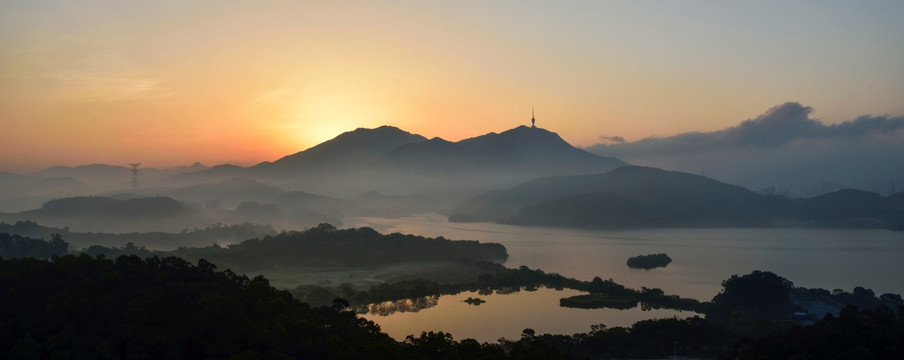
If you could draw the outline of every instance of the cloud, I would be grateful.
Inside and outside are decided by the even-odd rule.
[[[599,139],[603,142],[601,143],[610,144],[621,144],[626,142],[624,138],[620,136],[600,136]]]
[[[820,122],[808,118],[812,108],[801,105],[795,102],[791,102],[772,107],[763,114],[754,119],[745,120],[738,125],[715,133],[722,138],[718,142],[726,146],[749,146],[772,147],[783,145],[796,138],[805,138],[817,136],[823,126]]]
[[[609,136],[600,137],[601,143],[585,148],[591,152],[605,156],[614,156],[630,163],[695,173],[703,172],[710,177],[755,189],[771,186],[777,186],[789,189],[800,188],[826,181],[884,193],[887,181],[904,178],[904,165],[900,154],[904,153],[904,116],[864,116],[837,124],[826,124],[810,117],[813,109],[795,102],[789,102],[771,108],[755,118],[742,121],[736,125],[712,132],[690,132],[662,138],[648,138],[632,142],[611,141]]]
[[[900,134],[904,126],[904,116],[893,117],[887,116],[862,116],[856,119],[838,124],[827,125],[809,117],[813,108],[794,102],[788,102],[771,108],[755,118],[743,121],[737,125],[713,132],[690,132],[662,138],[652,137],[633,142],[615,141],[606,136],[600,137],[603,142],[586,148],[591,152],[613,156],[632,157],[638,156],[688,154],[740,148],[777,148],[796,141],[820,139],[851,139],[876,138],[884,135],[900,139],[904,134]]]

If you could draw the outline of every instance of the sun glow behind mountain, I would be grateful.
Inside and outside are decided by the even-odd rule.
[[[0,3],[0,103],[2,128],[9,151],[0,152],[0,170],[34,170],[55,164],[72,165],[94,162],[123,164],[140,160],[160,167],[201,162],[249,165],[305,149],[356,127],[396,126],[431,138],[437,136],[451,141],[529,123],[531,105],[537,108],[538,126],[554,130],[575,145],[590,146],[604,136],[633,140],[692,131],[713,131],[752,117],[775,104],[796,100],[817,109],[815,116],[832,125],[865,114],[904,114],[903,60],[901,4],[656,4],[595,2],[568,5],[514,1],[449,3],[393,1],[383,2],[192,2],[125,4],[103,0],[76,2],[37,1]]]

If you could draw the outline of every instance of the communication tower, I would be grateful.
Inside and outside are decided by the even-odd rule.
[[[131,186],[131,190],[133,194],[137,194],[138,188],[138,174],[141,170],[137,168],[142,164],[140,163],[130,163],[128,164],[133,167],[128,171],[130,171],[132,175]]]
[[[533,128],[537,127],[535,126],[534,109],[532,105],[532,110],[531,127]]]

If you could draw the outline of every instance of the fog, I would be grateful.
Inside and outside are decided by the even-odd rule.
[[[301,152],[246,168],[232,165],[207,166],[197,163],[191,166],[161,169],[140,165],[136,174],[127,166],[97,164],[71,167],[57,166],[30,174],[3,174],[0,195],[0,221],[32,220],[48,226],[69,227],[74,231],[113,232],[181,231],[215,224],[264,223],[278,229],[302,229],[324,223],[342,225],[343,219],[361,216],[393,217],[428,212],[443,212],[462,200],[491,189],[509,187],[536,177],[609,171],[626,163],[613,158],[596,156],[571,146],[552,131],[522,126],[499,134],[492,133],[453,143],[437,138],[429,140],[393,127],[384,126],[376,129],[358,129]],[[156,198],[155,209],[141,198]],[[137,208],[154,213],[150,217]]]
[[[72,167],[57,166],[30,174],[0,173],[0,258],[21,258],[56,267],[68,262],[114,271],[147,266],[145,274],[175,270],[199,286],[198,278],[211,277],[243,289],[271,286],[289,291],[278,294],[344,316],[359,316],[344,309],[359,309],[399,341],[416,332],[452,328],[459,336],[492,339],[500,334],[516,334],[526,326],[551,325],[548,316],[561,321],[547,330],[576,334],[589,326],[599,335],[599,315],[609,324],[649,323],[654,316],[699,315],[732,328],[720,331],[749,335],[747,324],[724,323],[718,291],[725,278],[742,272],[779,282],[778,306],[767,306],[782,319],[797,306],[789,301],[790,291],[806,300],[806,311],[839,314],[845,303],[870,308],[901,303],[899,294],[878,294],[860,284],[883,291],[901,289],[894,281],[864,280],[874,273],[891,273],[901,253],[895,230],[904,229],[904,193],[892,188],[891,180],[901,178],[902,118],[866,117],[831,126],[809,118],[810,108],[788,102],[722,131],[628,142],[617,136],[600,137],[607,143],[584,150],[573,147],[550,130],[524,126],[454,142],[427,138],[392,127],[352,130],[312,148],[255,166],[201,165],[159,169],[146,164],[137,167],[97,164]],[[667,253],[675,262],[664,268],[637,271],[624,264],[632,256]],[[531,315],[497,321],[496,328],[484,326],[489,317],[470,308],[487,301],[481,308]],[[793,289],[773,269],[831,289]],[[71,281],[77,288],[131,277],[103,274],[99,279]],[[733,342],[700,348],[723,349]],[[530,328],[521,339],[534,339]],[[756,284],[756,291],[776,286]],[[685,324],[705,320],[670,320]]]
[[[795,102],[788,102],[771,108],[758,117],[742,121],[737,125],[713,132],[690,132],[668,137],[653,137],[631,142],[612,135],[601,136],[601,143],[587,148],[590,152],[619,158],[631,163],[706,175],[713,178],[757,190],[772,187],[796,197],[808,197],[843,188],[856,188],[890,195],[892,182],[904,183],[904,117],[887,115],[875,116],[866,115],[837,124],[826,124],[810,116],[814,109]]]
[[[299,230],[325,223],[341,226],[349,219],[361,217],[395,217],[434,212],[469,221],[509,221],[525,225],[535,224],[585,226],[598,215],[610,220],[604,224],[662,224],[696,226],[683,220],[661,218],[670,214],[635,202],[640,193],[646,201],[665,201],[672,194],[692,194],[703,199],[722,184],[705,182],[711,179],[765,193],[807,198],[851,187],[891,196],[893,183],[904,183],[904,117],[866,116],[838,124],[826,124],[810,117],[813,109],[791,101],[774,107],[757,117],[719,131],[707,133],[700,132],[629,142],[614,134],[600,137],[605,142],[588,148],[589,152],[573,147],[551,130],[524,126],[454,142],[412,134],[390,126],[349,131],[312,148],[249,167],[199,164],[160,169],[144,164],[135,169],[125,165],[94,164],[72,167],[57,166],[29,174],[0,173],[0,222],[33,221],[48,227],[66,227],[75,232],[184,232],[220,224],[263,224],[278,230]],[[569,176],[602,174],[633,163],[698,175],[699,179],[675,181],[677,173],[626,172],[598,178],[594,185],[575,186]],[[561,218],[574,210],[574,201],[557,197],[578,196],[582,202],[612,203],[653,217],[640,223],[614,208],[573,217]],[[792,204],[769,205],[741,191],[727,190],[768,214],[797,212]],[[757,221],[737,219],[721,225],[757,225],[818,219],[780,218],[761,215]],[[524,185],[543,178],[552,188],[522,199]],[[671,203],[672,209],[689,208],[681,214],[698,211],[700,205]],[[718,224],[702,212],[694,224]],[[581,195],[603,190],[616,195]],[[492,196],[508,192],[513,194],[488,202]],[[551,216],[544,214],[551,208],[561,209]],[[712,213],[726,213],[715,204]],[[652,180],[662,182],[648,190]]]

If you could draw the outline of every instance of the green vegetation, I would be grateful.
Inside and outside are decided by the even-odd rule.
[[[196,266],[176,257],[141,259],[136,256],[120,256],[116,261],[84,255],[56,257],[51,261],[31,259],[0,260],[0,319],[4,320],[0,332],[0,348],[6,358],[268,358],[405,358],[406,352],[374,324],[343,310],[341,302],[335,307],[312,308],[295,299],[287,292],[274,290],[263,277],[251,279],[228,271],[216,273],[214,264],[201,260]]]
[[[24,258],[29,257],[43,259],[49,258],[55,255],[64,255],[68,253],[68,245],[59,234],[53,234],[49,242],[40,239],[36,239],[25,237],[18,235],[11,235],[7,233],[0,233],[0,258],[4,258],[8,259],[15,258]]]
[[[591,281],[581,281],[554,273],[546,273],[539,269],[531,269],[525,266],[514,269],[487,262],[473,263],[474,269],[479,269],[484,272],[470,281],[456,282],[440,282],[424,279],[412,279],[389,283],[381,283],[364,290],[355,288],[349,284],[341,284],[335,287],[315,286],[300,286],[291,290],[298,298],[317,304],[324,303],[328,298],[341,297],[348,299],[352,305],[359,306],[396,300],[413,299],[472,291],[484,294],[500,293],[504,294],[543,287],[557,289],[568,288],[591,293],[562,299],[559,304],[565,307],[588,308],[610,308],[625,309],[640,306],[645,310],[667,308],[704,313],[708,304],[693,299],[681,298],[675,295],[667,295],[660,289],[643,288],[639,290],[631,289],[616,283],[611,279],[606,280],[596,277]],[[384,314],[386,309],[380,307],[379,311]]]
[[[645,269],[651,269],[659,267],[665,267],[673,261],[669,256],[663,253],[658,254],[642,255],[631,257],[627,261],[627,265],[632,268]]]
[[[861,287],[855,287],[851,293],[839,289],[835,289],[831,291],[824,289],[809,289],[800,287],[790,289],[790,298],[794,303],[807,309],[808,313],[819,319],[823,317],[827,314],[838,316],[841,310],[847,306],[852,305],[860,309],[876,309],[882,305],[894,309],[900,306],[904,305],[904,299],[898,294],[887,293],[877,296],[874,291]]]
[[[481,304],[485,303],[486,301],[478,297],[478,298],[469,297],[466,299],[462,301],[471,305],[479,306]]]
[[[707,318],[641,320],[630,327],[593,326],[588,333],[569,335],[538,334],[526,328],[519,339],[502,339],[496,343],[480,343],[472,339],[456,340],[444,332],[423,332],[398,343],[382,332],[376,324],[356,316],[345,298],[332,298],[329,306],[313,307],[298,300],[287,291],[275,290],[263,276],[251,279],[228,270],[220,272],[214,264],[201,258],[196,265],[176,257],[154,257],[122,256],[114,260],[82,254],[51,257],[48,261],[32,258],[0,260],[0,356],[7,358],[176,358],[437,359],[535,359],[644,358],[658,357],[674,352],[693,357],[768,358],[893,358],[900,353],[900,340],[904,333],[904,311],[899,294],[884,294],[877,298],[871,290],[857,287],[851,295],[842,291],[793,288],[790,282],[774,274],[760,271],[727,279],[707,312]],[[482,263],[487,272],[477,278],[479,286],[507,291],[544,286],[578,288],[607,301],[628,303],[632,296],[642,303],[651,299],[682,299],[666,296],[658,289],[631,290],[609,280],[580,281],[527,268],[507,269],[497,264]],[[850,305],[836,317],[830,314],[813,326],[801,327],[787,320],[787,312],[796,309],[789,299],[818,298],[828,301],[855,301],[879,306],[861,311]],[[395,297],[402,288],[409,295],[440,292],[453,287],[422,280],[410,280],[371,288],[374,297]],[[748,320],[755,317],[754,324],[770,323],[762,334],[751,333]],[[888,305],[897,304],[897,315]]]
[[[904,195],[898,194],[886,196],[864,191],[847,189],[808,199],[792,199],[771,195],[758,194],[750,190],[697,175],[646,167],[624,166],[606,173],[596,174],[544,177],[526,182],[507,189],[490,191],[465,201],[450,213],[449,221],[468,222],[482,221],[516,225],[596,229],[687,227],[766,227],[799,226],[839,228],[898,228],[904,219]]]
[[[590,295],[579,295],[561,300],[560,305],[568,307],[589,308],[606,308],[629,309],[640,305],[643,310],[666,308],[701,313],[707,312],[709,304],[695,299],[681,298],[676,295],[666,295],[661,289],[655,288],[651,289],[644,287],[639,290],[627,288],[609,279],[605,281],[596,276],[590,283],[585,282],[576,287],[570,287],[578,290],[589,291]]]
[[[748,336],[757,336],[790,328],[795,322],[789,319],[793,313],[805,310],[792,303],[790,296],[790,289],[794,286],[791,282],[771,272],[754,271],[750,274],[742,276],[734,275],[729,279],[722,282],[723,290],[713,298],[712,303],[706,314],[706,318],[715,323],[729,328],[738,333]]]
[[[67,227],[47,227],[31,221],[18,221],[12,224],[0,222],[0,232],[4,232],[38,239],[49,238],[54,234],[59,234],[76,248],[94,245],[113,247],[121,247],[129,243],[139,246],[144,246],[151,249],[174,249],[180,246],[205,246],[216,243],[221,244],[234,244],[248,239],[262,237],[266,235],[275,235],[276,231],[268,225],[246,223],[225,225],[221,224],[215,224],[202,228],[184,229],[180,232],[170,233],[157,231],[153,232],[109,233],[85,232],[73,232]]]
[[[888,307],[883,305],[873,310],[860,310],[852,305],[847,305],[837,317],[830,314],[812,326],[796,327],[787,332],[767,334],[761,337],[742,339],[726,357],[740,359],[900,359],[904,350],[902,343],[904,336],[904,307],[898,307],[897,314]]]
[[[667,308],[702,312],[706,305],[696,300],[665,295],[660,289],[632,290],[608,280],[597,279],[587,282],[524,267],[509,269],[489,261],[507,258],[505,248],[498,244],[484,244],[474,241],[459,241],[398,234],[383,235],[369,228],[338,229],[328,224],[321,225],[302,232],[284,232],[261,239],[253,239],[225,248],[214,246],[199,248],[180,248],[174,251],[154,251],[128,244],[122,248],[91,246],[84,251],[95,256],[102,254],[111,257],[123,255],[137,255],[143,258],[177,256],[193,261],[207,259],[240,272],[259,271],[278,266],[289,268],[312,268],[378,267],[407,262],[434,263],[447,262],[452,264],[455,276],[438,281],[423,278],[424,274],[391,282],[382,282],[365,286],[357,286],[343,282],[334,287],[326,283],[294,286],[291,291],[299,299],[317,305],[326,305],[335,297],[346,298],[353,306],[447,294],[455,294],[465,291],[510,292],[539,287],[575,289],[592,293],[581,298],[563,299],[562,306],[587,308],[619,307],[634,307],[640,304],[644,309]],[[613,296],[621,299],[616,303],[612,303]]]
[[[503,260],[507,257],[506,249],[501,244],[448,240],[441,237],[433,238],[395,233],[383,235],[370,228],[359,228],[339,229],[329,224],[320,225],[303,231],[286,231],[256,239],[251,239],[225,248],[215,245],[199,248],[179,248],[173,251],[151,251],[141,247],[129,246],[118,248],[91,246],[84,251],[92,255],[104,254],[113,257],[125,254],[134,254],[142,257],[165,256],[177,256],[193,261],[203,258],[243,272],[260,270],[277,266],[296,267],[319,267],[324,268],[377,266],[407,262],[463,262]]]

